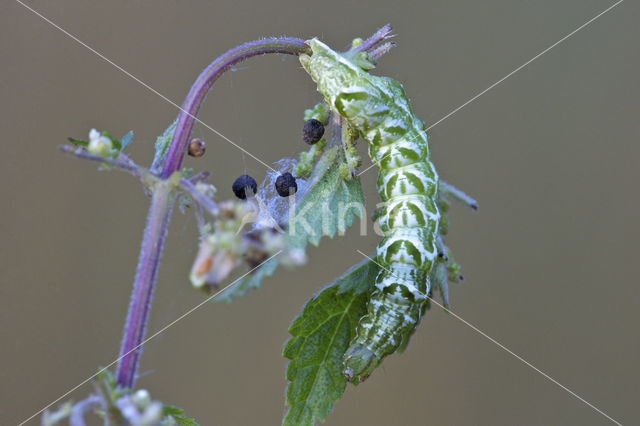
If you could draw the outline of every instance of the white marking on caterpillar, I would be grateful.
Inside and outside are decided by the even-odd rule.
[[[379,222],[384,237],[377,249],[377,261],[383,267],[377,277],[366,315],[360,320],[356,336],[344,356],[346,377],[355,383],[365,379],[382,362],[383,358],[405,345],[419,320],[431,285],[429,279],[437,254],[436,242],[440,217],[437,205],[438,176],[429,158],[429,150],[423,122],[414,116],[401,84],[389,78],[373,76],[358,65],[370,63],[365,53],[352,51],[340,54],[316,39],[309,41],[313,55],[301,55],[300,60],[303,66],[317,84],[318,90],[332,109],[343,117],[368,142],[370,158],[379,167],[378,192],[382,200]]]

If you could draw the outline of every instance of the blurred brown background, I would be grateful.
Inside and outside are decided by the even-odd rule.
[[[640,93],[639,6],[628,0],[431,130],[433,159],[442,177],[478,198],[481,208],[476,214],[456,205],[452,210],[450,243],[467,279],[450,291],[454,311],[625,425],[638,424],[640,291],[638,287],[640,144]],[[116,357],[148,203],[135,179],[119,172],[97,172],[96,165],[66,157],[56,149],[68,136],[85,137],[92,126],[120,136],[133,128],[132,157],[144,164],[150,164],[154,139],[178,113],[175,108],[14,1],[0,3],[1,194],[0,247],[0,424],[17,424]],[[376,72],[402,81],[418,116],[430,125],[612,4],[606,1],[473,1],[381,2],[145,1],[28,1],[29,5],[177,103],[181,103],[196,75],[217,55],[239,43],[270,35],[318,36],[336,48],[346,47],[354,36],[367,36],[384,23],[393,23],[399,46],[383,59]],[[182,407],[204,425],[278,425],[283,413],[286,361],[280,357],[288,326],[310,296],[362,257],[355,250],[373,252],[378,236],[359,237],[355,231],[310,250],[311,264],[294,272],[280,271],[259,290],[231,305],[208,304],[145,346],[138,385],[149,389],[154,397]],[[436,308],[429,311],[405,355],[391,357],[363,386],[349,388],[326,423],[332,425],[611,425],[605,418],[451,316]],[[200,118],[268,163],[304,149],[299,137],[302,111],[319,100],[314,87],[293,57],[253,58],[215,84]],[[162,265],[149,331],[157,330],[203,299],[186,281],[198,237],[193,217],[175,212]],[[200,125],[193,133],[208,142],[207,156],[186,165],[209,170],[223,198],[231,196],[230,184],[245,171],[261,180],[264,167]],[[375,170],[362,176],[369,203],[375,204]],[[78,400],[90,391],[88,384],[71,395]]]

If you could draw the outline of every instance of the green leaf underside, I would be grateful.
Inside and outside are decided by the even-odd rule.
[[[283,425],[313,425],[326,419],[334,403],[340,399],[346,387],[346,380],[342,373],[343,366],[342,357],[355,334],[357,323],[366,312],[371,286],[379,269],[375,263],[365,259],[328,286],[307,303],[301,315],[296,318],[289,330],[292,336],[283,350],[283,356],[291,360],[288,366],[286,377],[290,381],[286,396],[286,405],[290,407],[283,421]]]
[[[133,131],[130,131],[127,133],[120,139],[121,151],[125,149],[130,143],[133,137]]]
[[[244,296],[250,289],[259,287],[262,279],[273,275],[278,265],[277,258],[272,258],[260,266],[255,270],[239,280],[237,283],[231,285],[212,300],[216,302],[222,302],[229,303],[238,297]]]
[[[363,204],[363,199],[360,182],[358,178],[346,180],[340,172],[340,166],[344,161],[344,153],[341,146],[334,146],[327,149],[317,163],[309,179],[309,190],[296,200],[295,216],[288,218],[287,225],[285,231],[287,235],[287,245],[289,249],[305,249],[308,241],[317,246],[323,236],[333,237],[338,233],[344,233],[354,222],[356,216],[360,217],[361,211],[355,208],[345,209],[345,214],[341,214],[340,205],[344,208],[351,203]],[[220,294],[214,301],[219,302],[232,302],[235,298],[245,295],[248,290],[259,287],[263,278],[273,275],[278,265],[277,257],[260,267]],[[323,224],[323,210],[327,212]]]
[[[307,242],[317,246],[323,236],[333,237],[337,233],[344,233],[353,223],[356,216],[360,217],[361,211],[355,208],[345,209],[351,203],[363,204],[363,198],[359,178],[345,180],[340,170],[340,165],[344,163],[344,152],[341,146],[332,146],[326,150],[319,160],[309,179],[310,188],[307,192],[296,204],[295,215],[289,218],[287,233],[289,247],[305,249]],[[304,226],[305,222],[309,227]],[[343,209],[345,214],[341,214]]]
[[[77,139],[70,137],[68,137],[67,140],[72,143],[76,145],[81,146],[87,147],[89,144],[89,142],[87,141]]]
[[[154,172],[158,172],[162,168],[164,161],[166,157],[168,147],[170,142],[173,137],[174,132],[177,124],[178,119],[176,118],[167,128],[162,135],[158,136],[155,143],[155,154],[151,169]]]

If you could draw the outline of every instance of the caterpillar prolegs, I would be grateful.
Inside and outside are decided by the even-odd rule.
[[[406,345],[424,310],[431,284],[430,276],[434,268],[440,215],[437,203],[438,176],[429,158],[428,142],[423,122],[414,116],[401,84],[391,78],[374,76],[366,71],[374,67],[365,54],[354,51],[339,54],[315,38],[309,41],[313,54],[299,57],[302,65],[316,83],[319,91],[332,109],[343,117],[367,142],[371,159],[379,167],[378,192],[383,203],[379,213],[379,225],[385,236],[377,248],[377,261],[381,267],[368,306],[368,313],[360,320],[356,336],[344,356],[344,374],[350,381],[357,383],[369,376],[385,357]]]

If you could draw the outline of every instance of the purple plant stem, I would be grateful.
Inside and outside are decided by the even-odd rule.
[[[143,236],[140,254],[127,317],[124,329],[116,378],[118,385],[128,388],[133,388],[151,306],[159,264],[175,198],[174,188],[169,185],[156,185],[151,198],[151,203]],[[182,106],[178,121],[160,175],[161,179],[167,179],[175,172],[180,170],[191,132],[199,110],[208,92],[216,80],[227,70],[234,65],[253,56],[275,53],[298,55],[302,53],[310,53],[309,48],[302,39],[292,38],[267,38],[246,43],[230,50],[213,61],[200,75],[191,88]],[[385,25],[359,47],[359,50],[370,50],[383,41],[391,37],[391,26]]]
[[[168,185],[156,185],[152,195],[150,208],[148,213],[127,318],[125,323],[116,378],[118,385],[128,388],[133,388],[150,310],[159,264],[175,198],[175,189]],[[294,38],[268,38],[247,43],[230,50],[215,60],[200,74],[183,103],[174,134],[169,146],[160,177],[166,179],[182,168],[182,161],[197,114],[208,92],[216,80],[233,65],[253,56],[271,53],[281,53],[297,55],[308,51],[308,47],[303,40]]]
[[[386,24],[375,32],[372,36],[365,40],[364,40],[362,44],[355,49],[358,51],[370,51],[374,49],[377,45],[393,37],[394,37],[393,30],[390,24]]]
[[[170,219],[175,196],[171,188],[167,185],[158,185],[153,193],[143,236],[139,259],[121,345],[120,359],[116,376],[117,383],[122,387],[133,388],[135,381],[138,361],[142,351],[142,344],[144,337],[157,275],[159,263]]]
[[[309,48],[302,39],[292,38],[267,38],[246,43],[230,50],[216,59],[200,74],[183,103],[174,134],[167,152],[167,157],[160,174],[161,178],[167,178],[174,172],[180,170],[182,161],[197,114],[208,92],[215,81],[227,70],[234,65],[250,57],[270,53],[280,53],[298,55],[302,53],[309,52]]]

